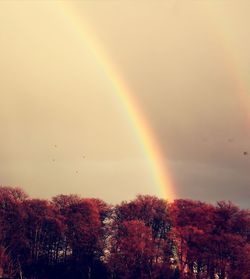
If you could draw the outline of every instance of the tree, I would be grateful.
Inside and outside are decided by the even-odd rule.
[[[64,220],[66,226],[65,235],[65,247],[64,256],[70,268],[71,275],[75,278],[92,278],[96,275],[92,274],[99,269],[94,267],[100,266],[100,259],[103,255],[102,223],[101,214],[104,214],[105,207],[103,202],[92,199],[81,199],[77,196],[60,196],[53,198],[53,202],[58,208]]]
[[[155,248],[151,229],[149,227],[145,226],[144,222],[136,220],[130,221],[124,221],[119,228],[117,233],[117,237],[113,239],[112,243],[112,247],[111,254],[109,259],[110,267],[115,278],[155,278],[153,274],[154,270],[151,268],[154,264]]]
[[[216,207],[208,204],[197,201],[185,200],[176,200],[171,206],[171,214],[173,222],[173,238],[176,244],[176,254],[178,261],[179,268],[183,277],[194,278],[218,278],[222,279],[229,278],[249,278],[243,276],[249,276],[249,256],[248,252],[250,220],[249,216],[249,211],[241,210],[236,206],[231,203],[219,202]]]
[[[23,203],[23,208],[26,214],[24,219],[25,229],[26,252],[23,256],[23,263],[26,268],[26,273],[36,277],[40,276],[49,272],[49,267],[58,264],[61,260],[61,253],[64,247],[63,239],[65,230],[65,226],[63,222],[63,218],[59,215],[57,208],[52,204],[46,200],[34,199],[32,200],[25,200]]]
[[[0,242],[2,257],[2,263],[5,262],[1,268],[5,274],[6,272],[6,266],[8,266],[8,271],[11,266],[11,273],[13,275],[18,273],[22,273],[22,268],[19,261],[19,256],[22,252],[25,244],[23,240],[24,230],[23,221],[25,213],[22,208],[22,202],[26,200],[27,196],[24,191],[19,188],[4,187],[0,187]],[[6,265],[6,261],[10,262]],[[9,271],[6,273],[10,273]]]
[[[173,226],[172,237],[174,241],[175,245],[177,264],[180,271],[183,277],[188,276],[188,278],[207,278],[210,252],[208,250],[208,245],[209,233],[214,227],[213,219],[214,217],[214,206],[198,201],[180,199],[174,201],[171,205],[170,211],[172,216]]]
[[[136,199],[130,202],[124,202],[116,207],[113,218],[114,218],[113,227],[112,238],[115,239],[119,238],[119,234],[116,233],[119,232],[120,228],[124,226],[124,222],[133,221],[140,221],[149,229],[152,236],[152,242],[154,254],[153,253],[153,258],[150,263],[151,263],[150,271],[152,275],[153,273],[164,276],[168,276],[170,279],[170,273],[172,273],[173,264],[172,241],[170,237],[171,223],[170,217],[168,209],[168,203],[164,200],[149,196],[138,196]]]

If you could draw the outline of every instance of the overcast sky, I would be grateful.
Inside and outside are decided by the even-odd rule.
[[[113,86],[91,51],[81,30],[80,23],[87,24],[131,90],[153,131],[165,158],[173,180],[177,198],[199,199],[211,202],[224,199],[249,207],[250,193],[250,120],[249,116],[250,62],[250,33],[250,1],[210,0],[144,1],[70,1],[66,3],[58,1],[0,1],[0,68],[1,80],[0,125],[1,129],[0,150],[0,185],[20,185],[33,197],[47,198],[60,193],[77,193],[83,196],[99,197],[109,202],[116,202],[134,198],[137,193],[160,195],[133,128],[115,94]]]

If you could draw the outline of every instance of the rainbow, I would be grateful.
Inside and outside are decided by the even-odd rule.
[[[161,197],[170,201],[175,198],[175,193],[171,176],[164,159],[159,144],[150,127],[147,120],[142,111],[138,103],[128,85],[123,79],[119,72],[96,37],[94,32],[90,30],[85,21],[77,15],[72,6],[65,2],[59,2],[61,3],[60,7],[63,9],[63,13],[67,16],[73,26],[81,38],[87,46],[101,69],[110,81],[116,95],[123,107],[137,137],[142,146],[143,152],[148,161],[157,189],[157,194]]]

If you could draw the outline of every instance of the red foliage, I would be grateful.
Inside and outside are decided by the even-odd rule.
[[[162,278],[237,279],[250,279],[250,211],[242,210],[230,202],[219,201],[215,206],[204,202],[180,199],[169,204],[164,200],[149,196],[138,196],[135,200],[112,207],[99,199],[83,199],[76,195],[59,195],[50,201],[37,199],[30,199],[20,188],[0,187],[0,276],[15,276],[19,278],[61,278],[145,278],[158,279]]]

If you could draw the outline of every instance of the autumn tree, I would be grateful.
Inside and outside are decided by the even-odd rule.
[[[145,228],[149,231],[152,239],[151,242],[153,254],[151,254],[152,258],[149,263],[152,267],[147,267],[151,274],[156,274],[156,270],[158,272],[158,276],[165,273],[165,276],[170,276],[169,274],[172,267],[172,241],[170,237],[171,223],[168,209],[168,205],[166,201],[155,197],[147,196],[138,196],[136,199],[130,202],[124,202],[116,207],[114,217],[112,239],[116,239],[111,243],[119,243],[119,232],[126,222],[132,221],[141,222],[138,224],[144,224]],[[119,257],[120,250],[116,247],[112,247],[112,253],[117,255]],[[134,242],[134,239],[130,240]]]
[[[22,269],[19,260],[19,256],[22,252],[25,245],[24,237],[24,227],[23,222],[25,214],[22,209],[22,202],[27,199],[27,195],[24,191],[17,187],[13,188],[9,187],[0,187],[0,245],[2,253],[2,265],[0,267],[3,271],[1,272],[6,273],[6,264],[3,264],[8,259],[9,262],[8,267],[12,266],[11,273],[22,274]]]
[[[250,232],[250,212],[247,210],[242,210],[237,206],[229,202],[222,201],[217,203],[215,210],[214,222],[215,226],[210,239],[209,246],[210,247],[213,260],[213,273],[217,274],[218,278],[249,278],[250,273],[249,256]]]
[[[53,198],[54,205],[59,209],[60,213],[64,219],[64,222],[66,226],[65,235],[65,247],[63,255],[72,272],[70,276],[74,276],[74,278],[94,278],[100,269],[104,272],[100,260],[103,255],[104,244],[103,239],[103,222],[108,209],[107,205],[99,200],[91,199],[82,199],[74,195],[64,196],[66,195],[61,195]]]
[[[133,220],[129,221],[124,221],[119,227],[116,240],[113,239],[111,254],[109,260],[111,269],[113,273],[115,278],[155,278],[154,269],[152,268],[155,263],[154,260],[156,249],[153,240],[152,232],[150,228],[145,225],[144,222],[137,220]]]
[[[194,278],[219,278],[223,279],[228,278],[248,278],[249,274],[248,256],[249,232],[249,211],[241,210],[236,206],[231,203],[221,202],[214,206],[198,201],[184,200],[176,200],[171,206],[171,214],[173,222],[173,231],[172,229],[173,238],[176,244],[176,256],[178,260],[178,265],[183,277]]]
[[[24,223],[25,225],[25,230],[26,252],[24,256],[24,264],[26,267],[26,274],[30,274],[34,277],[42,276],[43,273],[51,272],[50,267],[59,263],[61,259],[61,252],[64,248],[64,244],[63,240],[65,231],[65,226],[63,222],[63,218],[60,216],[56,207],[48,201],[37,199],[28,199],[23,202],[23,209],[25,213]]]
[[[172,238],[175,244],[175,249],[177,264],[182,276],[187,276],[190,278],[201,278],[207,274],[207,263],[209,254],[206,248],[207,246],[207,240],[208,232],[212,230],[214,226],[213,219],[214,218],[213,214],[214,210],[213,206],[199,201],[179,199],[174,201],[171,205],[170,211],[173,223]]]

